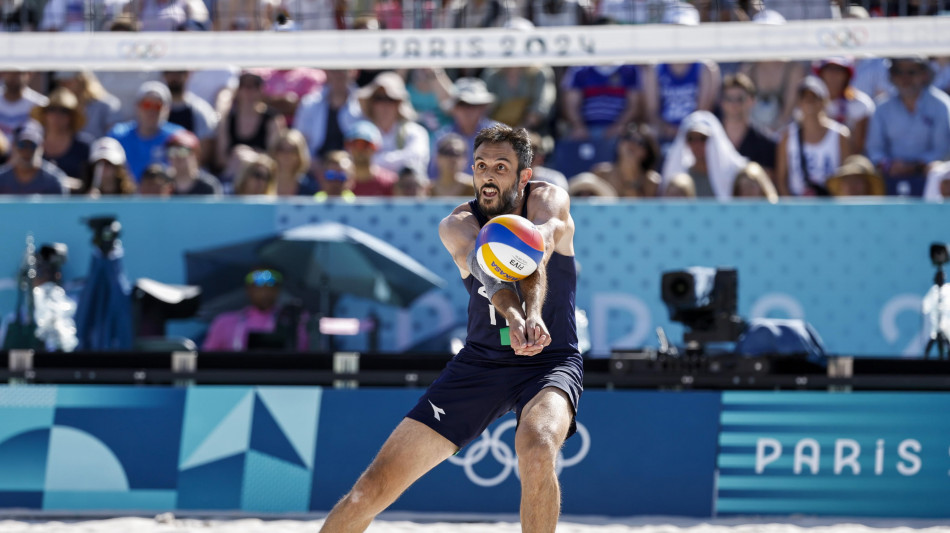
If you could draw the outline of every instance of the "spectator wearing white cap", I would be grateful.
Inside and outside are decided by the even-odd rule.
[[[14,143],[10,163],[0,171],[0,195],[29,195],[33,194],[52,195],[67,195],[66,176],[58,167],[42,158],[43,150],[44,134],[42,126],[31,118],[15,130],[13,135]]]
[[[458,134],[465,140],[467,156],[467,163],[466,168],[472,168],[474,164],[473,157],[474,140],[479,131],[497,123],[487,117],[489,105],[495,102],[496,98],[492,93],[488,91],[485,82],[478,78],[459,78],[455,83],[455,93],[451,102],[451,115],[453,119],[452,123],[439,129],[433,136],[433,144],[437,147],[442,137],[450,133]],[[429,166],[429,178],[434,178],[439,174],[433,158]]]
[[[146,166],[154,163],[167,164],[165,144],[170,136],[183,128],[168,122],[171,100],[171,95],[167,86],[160,82],[150,81],[142,84],[137,94],[137,119],[115,125],[108,135],[119,141],[125,151],[129,168],[138,183]]]
[[[379,129],[381,136],[381,145],[373,158],[373,163],[396,173],[407,167],[424,171],[429,163],[430,156],[429,133],[423,126],[415,122],[417,115],[410,101],[410,97],[403,78],[394,72],[382,72],[369,84],[358,92],[363,115]]]
[[[829,118],[826,114],[829,92],[823,81],[815,75],[809,75],[799,85],[797,95],[798,118],[783,132],[777,147],[775,180],[779,193],[784,196],[828,196],[827,181],[850,153],[850,133],[847,127]]]
[[[136,193],[137,187],[128,169],[124,150],[118,141],[110,137],[102,137],[92,143],[89,160],[92,170],[88,187],[90,197],[96,197],[110,195],[130,196]]]

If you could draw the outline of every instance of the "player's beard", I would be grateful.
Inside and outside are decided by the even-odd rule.
[[[479,207],[482,211],[489,219],[502,214],[507,214],[513,212],[517,200],[520,192],[516,187],[517,183],[505,191],[495,186],[484,185],[478,192],[477,197]],[[483,201],[482,192],[486,187],[492,187],[497,189],[498,193],[495,198],[496,202],[494,207],[487,207]]]

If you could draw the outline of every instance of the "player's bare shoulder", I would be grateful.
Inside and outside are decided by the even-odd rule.
[[[573,255],[574,222],[570,212],[570,197],[567,191],[560,187],[550,183],[537,181],[531,183],[531,189],[528,201],[528,218],[538,223],[545,219],[545,224],[552,227],[555,246],[554,250],[563,255]]]
[[[479,230],[479,224],[469,205],[465,203],[457,207],[439,223],[439,234],[443,244],[448,251],[459,268],[463,278],[468,275],[468,271],[465,258],[474,247],[474,242]]]

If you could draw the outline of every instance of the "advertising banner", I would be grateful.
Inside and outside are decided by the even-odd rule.
[[[30,68],[37,71],[82,68],[110,70],[164,70],[217,68],[221,66],[287,68],[315,65],[321,68],[386,68],[518,66],[542,63],[554,66],[623,63],[689,62],[699,59],[726,61],[813,59],[844,54],[858,56],[942,55],[950,46],[950,21],[941,17],[894,17],[865,20],[854,19],[793,21],[780,25],[728,23],[704,23],[698,26],[658,24],[573,26],[508,29],[498,28],[410,30],[269,32],[120,32],[0,33],[0,69]]]
[[[711,516],[719,392],[624,392],[586,391],[581,400],[576,434],[567,441],[559,459],[564,513],[617,516],[652,514]],[[314,489],[311,505],[312,510],[328,509],[348,490],[400,419],[415,403],[422,391],[372,390],[326,390],[324,394],[316,458]],[[491,426],[481,437],[419,480],[393,505],[392,510],[473,513],[518,513],[520,489],[514,443],[516,420],[511,413]]]
[[[718,467],[717,514],[811,514],[818,515],[940,518],[950,517],[950,508],[946,504],[950,496],[950,421],[943,415],[950,407],[950,393],[862,393],[834,394],[815,392],[723,392]]]
[[[421,395],[421,389],[323,389],[316,387],[199,386],[183,388],[116,386],[0,386],[0,507],[52,510],[94,510],[113,511],[218,510],[269,513],[325,512],[346,493],[392,431]],[[558,463],[566,513],[620,516],[647,514],[711,516],[719,401],[719,393],[610,392],[589,390],[583,397],[576,433],[563,448]],[[422,478],[393,505],[391,510],[450,513],[518,513],[520,488],[514,442],[516,419],[508,414],[467,447]]]

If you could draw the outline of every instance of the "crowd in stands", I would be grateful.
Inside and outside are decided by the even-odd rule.
[[[387,71],[325,70],[317,68],[131,72],[0,72],[0,194],[143,195],[256,195],[351,199],[363,196],[472,196],[472,144],[477,131],[497,121],[529,130],[535,154],[533,177],[562,186],[576,196],[629,197],[760,197],[774,203],[784,197],[891,195],[941,199],[950,195],[950,56],[893,58],[828,57],[817,61],[710,62],[552,67],[545,65],[475,69],[422,68]],[[2,23],[6,30],[285,30],[476,27],[665,22],[690,25],[710,21],[748,21],[770,25],[790,19],[923,13],[914,1],[895,14],[886,1],[842,6],[834,1],[601,0],[591,3],[584,0],[455,0],[435,2],[296,0],[241,1],[157,0],[103,2],[99,0],[48,0],[42,10],[32,0],[5,0]]]

